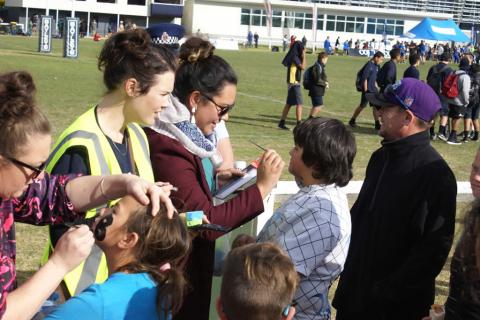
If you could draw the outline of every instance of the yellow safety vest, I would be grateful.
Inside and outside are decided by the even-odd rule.
[[[88,163],[91,175],[106,175],[121,174],[122,172],[112,147],[97,123],[94,107],[89,110],[74,121],[60,136],[57,140],[50,155],[46,169],[47,172],[51,172],[60,158],[70,148],[76,146],[82,146],[86,148],[88,155]],[[84,262],[65,276],[64,281],[70,294],[73,296],[79,293],[93,283],[100,283],[105,281],[108,277],[108,270],[105,257],[103,253],[99,247],[95,245],[91,253]],[[150,160],[148,141],[144,132],[138,124],[130,123],[127,127],[132,150],[133,159],[138,175],[145,179],[154,182],[154,177]],[[53,249],[50,238],[41,261],[42,265],[46,263]],[[98,209],[93,209],[86,213],[87,218],[95,215]],[[119,200],[109,202],[109,206]]]

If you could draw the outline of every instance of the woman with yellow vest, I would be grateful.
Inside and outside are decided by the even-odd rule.
[[[76,173],[91,175],[99,175],[123,173],[132,173],[150,181],[154,180],[150,159],[147,139],[139,124],[152,125],[156,116],[170,104],[170,95],[173,89],[176,64],[175,57],[166,49],[154,47],[147,32],[143,30],[135,30],[117,33],[106,41],[98,59],[98,68],[103,71],[103,79],[108,91],[99,103],[75,120],[60,136],[55,145],[47,166],[47,171],[57,174]],[[64,278],[63,294],[68,297],[80,292],[94,282],[102,282],[109,276],[105,259],[99,247],[95,247],[87,260]],[[49,254],[59,238],[66,230],[61,227],[51,227],[50,232]],[[86,214],[91,217],[97,213],[94,209]],[[168,192],[172,186],[166,183],[164,188]]]

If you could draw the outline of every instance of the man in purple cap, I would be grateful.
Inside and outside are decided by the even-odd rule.
[[[380,107],[379,114],[382,124],[379,133],[384,139],[381,148],[374,152],[370,159],[361,191],[351,210],[352,232],[349,252],[332,305],[337,309],[337,320],[354,319],[381,319],[398,320],[421,319],[428,314],[435,295],[435,279],[445,263],[453,240],[456,203],[456,180],[448,165],[430,144],[429,130],[431,123],[441,106],[438,96],[428,85],[414,78],[407,78],[385,88],[384,94],[368,94],[367,99],[373,104]]]

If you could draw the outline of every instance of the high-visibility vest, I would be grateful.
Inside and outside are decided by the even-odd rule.
[[[91,108],[72,123],[58,138],[49,157],[46,171],[51,172],[59,160],[69,148],[77,146],[85,147],[87,152],[90,175],[113,175],[122,173],[119,163],[109,142],[97,123],[95,112],[95,108]],[[99,247],[95,245],[91,253],[84,262],[65,276],[64,281],[71,296],[78,294],[91,284],[104,282],[108,277],[108,270],[104,254]],[[149,153],[148,141],[144,132],[138,124],[130,123],[127,127],[134,164],[140,177],[153,182],[154,178]],[[42,265],[46,263],[53,249],[50,238],[41,261]],[[85,217],[93,217],[100,208],[88,211]],[[109,207],[119,199],[109,202]]]

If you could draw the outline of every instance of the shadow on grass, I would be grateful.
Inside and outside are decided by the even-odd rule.
[[[31,278],[36,271],[37,270],[17,270],[16,273],[18,286],[19,285],[23,283],[28,279]]]

